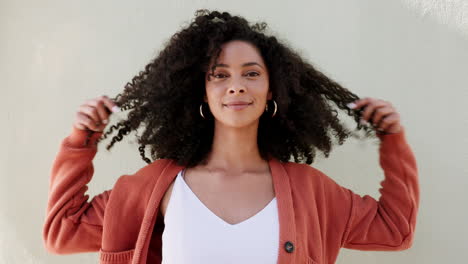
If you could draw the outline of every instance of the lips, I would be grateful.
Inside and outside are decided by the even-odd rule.
[[[228,104],[223,104],[223,106],[236,111],[240,111],[240,110],[244,109],[253,104],[253,102],[243,101],[234,101],[230,102],[226,103]]]
[[[225,104],[222,105],[226,106],[235,106],[250,105],[253,103],[251,102],[237,101],[236,102],[232,102]]]

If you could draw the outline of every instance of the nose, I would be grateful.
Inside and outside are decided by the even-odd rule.
[[[236,92],[239,93],[243,93],[246,91],[242,88],[238,89],[229,89],[229,93],[231,94],[235,94]]]
[[[232,81],[230,86],[228,90],[230,94],[241,93],[245,93],[245,87],[242,83],[242,80],[240,80],[237,78],[233,78],[233,81]]]

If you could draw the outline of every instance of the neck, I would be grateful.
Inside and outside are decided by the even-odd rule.
[[[220,170],[232,172],[243,173],[257,171],[264,171],[268,166],[268,162],[262,159],[259,152],[257,140],[258,128],[258,121],[250,126],[239,128],[225,126],[219,123],[215,123],[214,137],[211,151],[208,156],[205,166],[216,170]]]

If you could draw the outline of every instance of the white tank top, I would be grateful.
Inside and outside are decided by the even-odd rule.
[[[264,208],[255,215],[235,225],[231,225],[217,216],[202,203],[185,182],[182,173],[186,170],[182,170],[176,177],[164,218],[165,227],[162,236],[162,264],[217,264],[221,263],[228,264],[233,263],[254,264],[270,264],[277,263],[279,244],[279,226],[276,197]]]

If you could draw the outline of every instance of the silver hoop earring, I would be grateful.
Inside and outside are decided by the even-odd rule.
[[[202,104],[201,102],[199,110],[200,114],[201,115],[204,120],[205,118],[202,112],[202,106],[203,102]]]
[[[276,115],[277,109],[277,105],[275,101],[274,100],[270,100],[273,101],[274,105],[275,106],[274,111],[271,117],[274,117]],[[266,113],[268,110],[268,101],[265,108]]]

